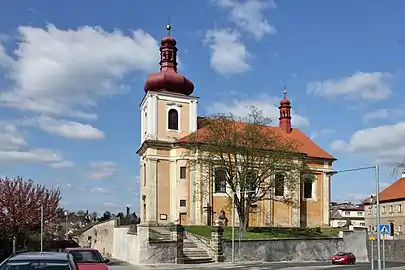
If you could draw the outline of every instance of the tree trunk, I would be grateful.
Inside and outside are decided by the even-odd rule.
[[[242,236],[243,234],[244,233],[245,233],[248,227],[249,220],[249,216],[248,213],[238,213],[239,219],[239,231]]]

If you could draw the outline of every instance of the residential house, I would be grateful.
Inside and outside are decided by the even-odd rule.
[[[220,213],[224,208],[229,217],[231,212],[228,195],[229,191],[226,181],[221,175],[220,170],[214,172],[209,184],[203,181],[202,169],[190,169],[190,159],[187,155],[187,149],[183,146],[189,142],[190,134],[200,138],[204,135],[208,128],[198,124],[198,97],[191,95],[194,91],[194,86],[192,82],[177,72],[177,55],[176,40],[169,34],[161,40],[160,55],[160,72],[148,76],[144,88],[145,94],[140,104],[141,120],[141,146],[137,152],[140,157],[140,208],[141,221],[146,223],[161,224],[178,221],[184,225],[205,225],[216,219],[215,213]],[[332,170],[332,164],[336,159],[320,147],[300,130],[291,126],[291,103],[287,98],[286,89],[279,108],[280,114],[278,126],[265,127],[272,132],[277,132],[287,140],[294,140],[300,143],[299,155],[304,157],[305,163],[315,174],[315,180],[301,185],[297,183],[299,192],[293,194],[299,205],[292,206],[282,201],[288,191],[284,183],[284,174],[273,175],[277,182],[277,187],[270,196],[281,198],[277,201],[266,200],[258,203],[254,212],[249,217],[249,226],[286,226],[290,227],[309,226],[329,226],[330,214],[329,208],[330,200],[330,186],[331,176],[327,174]],[[205,175],[205,179],[210,178]]]
[[[405,238],[404,230],[405,226],[405,173],[403,173],[400,178],[380,193],[380,214],[381,224],[392,224],[394,229],[394,236],[388,238],[401,239]],[[372,196],[364,202],[365,208],[365,222],[368,229],[371,233],[376,234],[378,229],[376,223],[376,196]]]
[[[365,227],[364,205],[356,205],[349,203],[344,203],[340,204],[332,205],[331,212],[331,217],[330,226],[333,227],[350,227],[348,228],[357,227]]]

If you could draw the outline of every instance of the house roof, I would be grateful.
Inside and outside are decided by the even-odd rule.
[[[288,134],[282,131],[279,127],[273,126],[265,126],[264,128],[272,132],[280,132],[280,135],[286,139],[291,139],[299,143],[298,147],[297,152],[305,154],[309,157],[316,158],[332,160],[337,160],[333,156],[328,153],[319,146],[312,140],[305,135],[302,131],[296,128],[292,128],[291,133]],[[178,142],[183,143],[190,143],[195,142],[200,143],[204,143],[204,138],[209,132],[209,128],[201,125],[199,129],[195,132],[188,135],[178,140]],[[237,125],[241,126],[247,123],[237,122]]]
[[[392,184],[381,192],[380,193],[380,201],[387,201],[405,199],[405,178],[403,177],[397,180]]]
[[[340,204],[330,207],[333,209],[345,211],[364,211],[364,205],[362,204],[358,205],[352,204]]]

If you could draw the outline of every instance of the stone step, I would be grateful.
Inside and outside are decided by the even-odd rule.
[[[195,244],[183,244],[183,248],[197,248],[199,247]]]
[[[208,263],[212,263],[215,261],[213,260],[211,259],[213,258],[199,257],[201,258],[195,257],[191,258],[187,257],[184,257],[184,264],[199,264]]]
[[[183,254],[189,257],[189,256],[200,257],[209,257],[208,253],[204,251],[183,251]]]

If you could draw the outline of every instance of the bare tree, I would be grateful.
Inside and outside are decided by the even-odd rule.
[[[241,232],[246,231],[249,223],[249,215],[253,204],[265,200],[276,200],[295,207],[299,207],[300,189],[302,175],[314,175],[304,164],[305,155],[299,153],[299,143],[277,128],[269,127],[270,119],[264,117],[263,112],[252,106],[248,117],[238,118],[231,114],[227,115],[222,114],[203,120],[202,127],[198,132],[189,136],[187,147],[191,152],[187,153],[195,158],[190,165],[190,170],[200,170],[201,188],[207,192],[224,192],[230,200],[234,197],[235,206],[239,217],[239,225]]]

